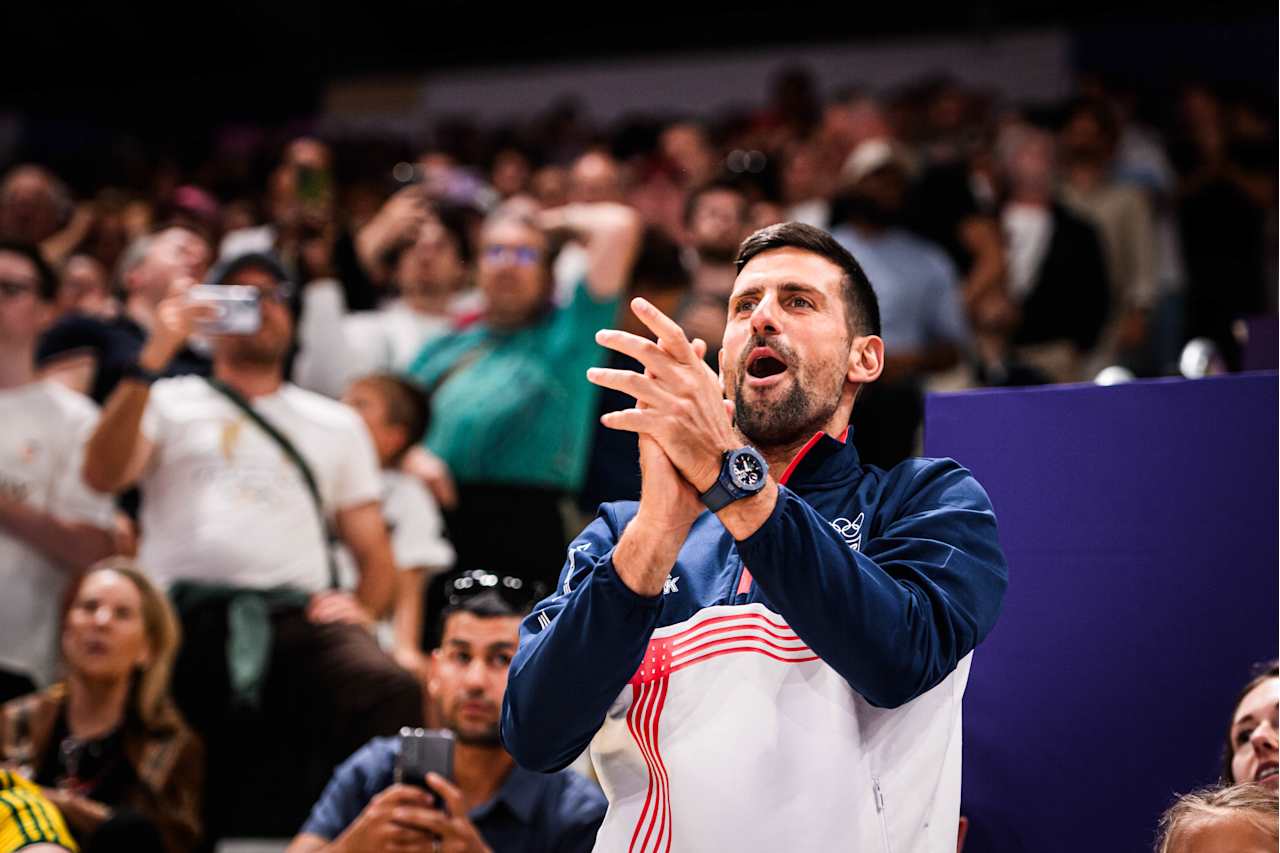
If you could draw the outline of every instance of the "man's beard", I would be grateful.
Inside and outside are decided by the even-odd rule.
[[[470,746],[483,747],[495,747],[501,745],[500,726],[497,721],[481,728],[463,728],[456,714],[446,716],[445,723],[446,727],[453,732],[460,743]]]
[[[839,405],[843,379],[832,390],[812,387],[814,383],[805,383],[807,371],[802,372],[795,351],[764,338],[754,337],[744,348],[739,360],[737,379],[734,390],[736,426],[757,447],[782,447],[808,437],[823,428],[834,414]],[[749,404],[744,397],[747,358],[755,347],[768,346],[782,357],[792,375],[790,388],[782,399],[775,402],[758,401]],[[816,365],[818,374],[825,375],[824,365]]]
[[[288,349],[288,344],[272,340],[257,340],[253,336],[230,341],[226,347],[226,356],[230,362],[249,367],[271,367],[282,363]]]

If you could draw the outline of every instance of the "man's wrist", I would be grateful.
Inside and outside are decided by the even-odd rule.
[[[164,371],[175,354],[172,348],[159,346],[154,338],[144,346],[135,363],[143,370],[154,373],[159,373]]]
[[[740,542],[748,538],[767,522],[776,507],[779,495],[779,487],[771,476],[758,494],[729,503],[715,514],[735,540]]]
[[[613,562],[615,572],[626,587],[639,596],[653,598],[661,595],[668,575],[692,525],[691,521],[687,523],[675,522],[669,519],[655,518],[640,511],[627,526],[614,551]]]

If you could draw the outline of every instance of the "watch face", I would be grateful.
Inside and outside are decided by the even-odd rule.
[[[764,470],[760,460],[756,455],[748,452],[740,452],[732,458],[730,466],[730,473],[735,485],[740,489],[755,490],[763,484]]]

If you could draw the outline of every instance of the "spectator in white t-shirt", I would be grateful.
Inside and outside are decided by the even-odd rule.
[[[423,606],[426,581],[448,570],[455,560],[454,548],[444,535],[444,523],[437,503],[419,479],[400,470],[400,464],[406,452],[420,443],[429,426],[430,414],[427,396],[416,384],[397,375],[381,373],[358,378],[348,388],[342,400],[356,410],[365,422],[381,464],[381,508],[390,535],[396,570],[396,583],[390,624],[379,624],[379,639],[400,665],[426,679],[425,658],[422,652]],[[350,564],[344,558],[343,568]]]
[[[337,398],[355,378],[371,373],[404,370],[426,342],[453,329],[453,304],[466,279],[470,253],[464,212],[453,208],[427,209],[426,218],[410,240],[388,253],[386,259],[398,297],[371,311],[348,312],[342,287],[335,279],[318,279],[304,287],[299,333],[300,352],[294,364],[293,378],[300,386]]]
[[[78,477],[83,441],[96,419],[97,409],[89,399],[54,382],[37,380],[34,362],[37,337],[52,315],[57,286],[56,276],[36,250],[27,244],[0,243],[0,580],[0,702],[49,684],[58,655],[57,629],[62,595],[70,575],[114,552],[113,507],[108,497],[90,491]]]
[[[136,363],[109,399],[86,453],[84,478],[97,489],[119,491],[137,482],[142,492],[140,561],[175,597],[187,639],[175,669],[174,693],[183,713],[210,745],[206,826],[213,835],[276,835],[294,830],[337,763],[371,736],[390,734],[422,717],[419,682],[382,652],[368,630],[390,602],[395,569],[379,504],[379,464],[365,425],[350,408],[286,382],[282,373],[294,326],[287,307],[291,283],[274,257],[250,254],[231,259],[210,276],[213,283],[254,288],[259,292],[260,328],[250,335],[213,335],[213,381],[194,376],[154,380],[196,325],[212,320],[213,312],[179,294],[161,304],[150,338]],[[360,575],[353,593],[338,589],[329,553],[326,521],[353,555]],[[320,507],[297,459],[263,424],[284,437],[309,470]]]

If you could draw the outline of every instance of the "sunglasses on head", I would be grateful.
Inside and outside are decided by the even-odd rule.
[[[447,604],[452,607],[486,592],[495,592],[512,608],[520,612],[530,607],[545,596],[546,590],[543,584],[513,576],[500,576],[484,570],[470,570],[449,582],[446,591]]]

